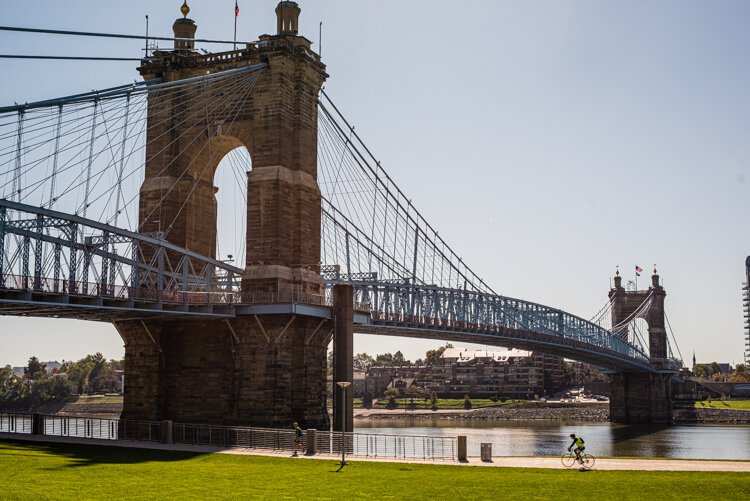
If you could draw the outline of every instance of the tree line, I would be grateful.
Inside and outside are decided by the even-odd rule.
[[[120,380],[124,362],[120,360],[107,360],[100,352],[85,357],[77,361],[64,361],[59,369],[53,369],[48,372],[45,365],[36,357],[30,358],[22,376],[15,375],[10,365],[0,368],[0,408],[29,408],[38,406],[54,399],[66,397],[75,394],[116,392],[121,388]]]
[[[440,359],[447,348],[454,347],[449,343],[444,346],[426,352],[424,359],[420,358],[413,362],[405,358],[401,351],[397,351],[393,353],[378,354],[374,357],[366,353],[359,353],[354,356],[353,363],[354,370],[366,372],[372,367],[385,366],[418,366],[416,367],[439,365]]]
[[[692,371],[693,375],[699,378],[710,380],[717,382],[730,382],[737,383],[750,382],[750,372],[745,364],[737,364],[734,369],[727,374],[723,373],[720,366],[716,361],[709,364],[694,364]]]

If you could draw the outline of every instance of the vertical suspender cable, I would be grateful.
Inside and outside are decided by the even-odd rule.
[[[56,130],[55,145],[53,155],[53,165],[50,183],[51,183],[50,187],[49,208],[52,208],[56,200],[55,194],[57,170],[58,164],[59,148],[61,132],[63,111],[63,105],[58,105],[58,117]]]
[[[22,189],[21,176],[22,146],[23,142],[23,128],[25,112],[23,110],[19,110],[18,115],[17,140],[16,157],[14,169],[14,175],[12,184],[13,196],[17,202],[21,202],[21,193]]]
[[[92,124],[90,140],[89,156],[86,175],[85,186],[85,190],[83,210],[83,217],[86,218],[87,212],[90,187],[91,172],[93,160],[93,152],[95,140],[95,135],[99,100],[97,97],[94,102]]]
[[[126,97],[126,104],[122,140],[120,162],[118,173],[116,191],[116,204],[114,218],[114,226],[117,227],[120,210],[121,199],[123,199],[122,192],[122,181],[124,166],[126,145],[129,120],[129,112],[131,95],[129,92]]]
[[[117,227],[120,210],[121,199],[125,199],[122,195],[122,181],[124,168],[125,156],[129,119],[129,114],[131,95],[129,92],[126,96],[126,103],[121,148],[120,163],[118,173],[116,191],[115,195],[116,201],[114,220],[114,226]],[[109,273],[109,286],[114,287],[117,263],[113,257],[110,262]],[[111,252],[113,256],[117,255],[117,251],[114,239],[111,245]],[[101,280],[104,281],[104,276]]]
[[[378,184],[378,177],[377,173],[380,168],[380,163],[378,160],[376,163],[376,170],[375,175],[373,178],[373,185],[374,189],[373,198],[373,203],[372,222],[370,234],[370,238],[375,242],[375,223],[376,217],[377,197],[379,189]],[[372,270],[372,253],[369,253],[368,266],[368,272]]]

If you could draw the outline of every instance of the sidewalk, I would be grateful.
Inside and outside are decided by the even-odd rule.
[[[4,433],[0,433],[0,440],[11,440],[44,443],[55,443],[93,445],[159,450],[168,450],[186,452],[249,455],[285,458],[294,457],[290,451],[275,451],[262,449],[224,448],[175,444],[165,444],[150,442],[139,442],[87,439],[68,437],[39,436]],[[675,471],[734,472],[750,472],[750,461],[682,460],[678,459],[628,459],[604,458],[596,460],[594,470]],[[430,460],[379,458],[356,456],[347,456],[348,460],[353,462],[364,461],[463,466],[564,469],[559,458],[555,457],[493,457],[493,462],[483,462],[477,457],[469,457],[466,462]],[[340,461],[340,455],[326,454],[304,455],[296,457],[302,459]]]

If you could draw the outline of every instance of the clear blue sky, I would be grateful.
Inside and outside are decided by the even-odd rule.
[[[741,295],[745,256],[750,254],[750,28],[750,3],[741,1],[517,1],[477,0],[470,2],[302,0],[301,33],[318,44],[318,22],[323,21],[323,56],[330,74],[327,91],[421,212],[472,268],[500,293],[548,304],[589,319],[604,304],[616,264],[630,280],[636,263],[649,272],[656,262],[667,292],[667,314],[687,360],[695,349],[699,361],[739,362],[742,358],[743,330]],[[32,3],[2,2],[0,12],[3,25],[143,34],[145,14],[149,14],[152,34],[169,36],[182,0],[111,2],[38,0]],[[120,339],[109,325],[58,321],[51,322],[0,317],[0,363],[23,364],[31,354],[46,359],[76,358],[99,350],[109,357],[123,356]],[[80,63],[0,60],[0,101],[4,104],[36,100],[121,84],[138,78],[134,63]],[[141,56],[140,42],[0,33],[2,53]],[[190,0],[191,17],[197,21],[199,38],[232,38],[234,0]],[[240,1],[239,38],[249,40],[275,31],[274,1]],[[400,350],[414,360],[441,343],[358,335],[354,349],[372,354]]]

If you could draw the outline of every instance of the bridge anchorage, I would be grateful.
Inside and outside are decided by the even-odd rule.
[[[663,310],[664,293],[655,275],[649,292],[624,291],[618,274],[605,313],[592,322],[558,309],[498,294],[465,264],[401,191],[322,89],[327,70],[307,39],[297,34],[300,9],[295,2],[283,1],[276,8],[278,32],[233,52],[198,54],[194,49],[195,22],[185,16],[173,24],[177,46],[144,59],[139,69],[143,82],[41,102],[0,108],[0,314],[87,319],[113,323],[125,343],[125,394],[123,418],[233,425],[286,426],[295,420],[307,427],[329,428],[326,400],[327,347],[334,338],[336,381],[352,381],[352,332],[416,337],[536,350],[589,363],[613,371],[612,420],[627,422],[668,420],[669,370]],[[231,160],[246,194],[246,236],[239,237],[242,257],[238,266],[217,259],[218,204],[214,179],[225,158]],[[335,406],[348,412],[334,412],[334,429],[351,429],[351,392],[345,397],[335,392]],[[649,345],[627,327],[634,317],[649,321]],[[252,154],[252,163],[232,156],[242,146]]]

